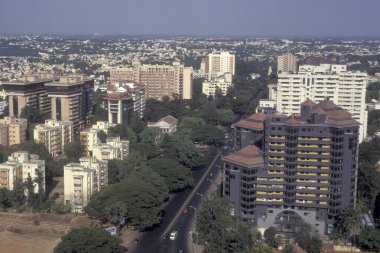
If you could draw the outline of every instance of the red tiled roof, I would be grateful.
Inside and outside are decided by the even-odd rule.
[[[307,106],[311,106],[316,105],[316,103],[309,99],[306,99],[302,104],[301,102],[301,107],[303,105]]]
[[[249,145],[244,148],[229,155],[223,158],[224,161],[240,164],[250,167],[263,165],[264,161],[262,155],[261,150],[255,146],[251,145]]]
[[[262,113],[257,113],[253,114],[247,118],[249,119],[261,121],[263,122],[266,118],[268,116]]]
[[[311,113],[316,114],[326,114],[326,111],[321,108],[322,107],[318,107],[314,109],[313,110]]]
[[[268,115],[266,115],[262,113],[256,113],[252,115],[235,123],[235,126],[253,130],[262,131],[264,127],[263,123],[267,116]]]

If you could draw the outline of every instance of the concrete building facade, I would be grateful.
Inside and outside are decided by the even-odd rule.
[[[69,121],[46,120],[44,124],[40,124],[35,126],[34,133],[34,141],[41,144],[45,145],[51,156],[55,157],[62,154],[64,150],[64,146],[69,143],[74,141],[74,135],[73,122]]]
[[[300,105],[305,99],[310,99],[316,102],[320,102],[328,99],[332,101],[337,105],[350,112],[355,120],[359,121],[361,125],[360,130],[360,143],[367,135],[367,123],[368,113],[366,109],[365,99],[367,83],[367,74],[363,72],[355,72],[347,71],[347,65],[329,64],[323,64],[318,66],[308,65],[300,65],[298,74],[284,73],[278,75],[278,80],[276,96],[276,110],[281,113],[292,114],[300,114]]]
[[[120,124],[128,122],[134,114],[142,118],[144,113],[146,100],[145,87],[144,85],[136,83],[127,83],[123,82],[125,83],[109,84],[107,88],[107,94],[105,99],[106,105],[106,109],[108,112],[108,122],[115,124]]]
[[[110,78],[111,82],[120,82],[127,81],[141,83],[145,86],[145,90],[147,98],[152,98],[160,100],[165,96],[172,98],[188,99],[192,99],[192,78],[193,72],[192,67],[186,67],[178,61],[174,61],[171,65],[163,65],[141,64],[139,61],[135,60],[130,68],[115,68],[110,70]]]
[[[81,157],[79,163],[70,163],[64,166],[64,203],[71,206],[72,212],[79,213],[83,212],[83,208],[87,205],[90,199],[91,195],[100,190],[108,185],[108,161],[100,161],[93,157]]]
[[[5,117],[2,119],[0,119],[0,144],[6,146],[6,147],[11,146],[15,144],[19,144],[25,141],[26,141],[27,121],[26,119],[23,119],[15,117]]]
[[[99,121],[95,124],[93,124],[91,128],[82,130],[80,133],[80,142],[82,149],[82,156],[91,156],[93,150],[93,146],[100,144],[101,144],[101,141],[97,134],[101,131],[102,131],[107,134],[108,132],[108,128],[114,126],[113,124],[110,124],[106,121]]]
[[[14,185],[16,178],[20,179],[23,183],[27,181],[29,175],[34,183],[34,192],[37,193],[41,190],[41,192],[45,192],[45,160],[39,160],[38,155],[29,154],[27,151],[19,151],[13,153],[8,157],[8,161],[0,164],[0,187],[8,189],[13,190]],[[39,189],[39,185],[34,181],[40,178],[41,182],[42,189]]]
[[[342,210],[356,202],[356,189],[358,166],[359,122],[353,119],[350,113],[330,101],[321,102],[317,104],[307,99],[301,106],[301,115],[296,117],[279,114],[268,116],[264,119],[263,146],[262,150],[250,144],[224,158],[224,195],[229,197],[233,201],[236,214],[249,221],[260,230],[264,230],[272,226],[283,232],[294,232],[301,221],[307,222],[317,231],[322,234],[331,233],[336,218]]]
[[[19,80],[15,81],[5,82],[2,84],[6,95],[8,99],[9,116],[14,116],[19,117],[24,107],[28,106],[34,109],[37,109],[40,113],[50,117],[50,113],[51,107],[46,88],[44,84],[52,82],[58,78],[54,73],[41,72],[26,76]]]
[[[209,77],[209,80],[220,73],[224,74],[229,73],[233,75],[235,75],[235,54],[230,53],[230,52],[223,51],[221,52],[214,52],[209,54],[207,58],[205,63],[206,65],[205,70]]]
[[[122,160],[126,158],[129,154],[129,141],[127,140],[121,140],[120,137],[109,137],[106,139],[106,143],[100,143],[92,147],[92,151],[90,153],[91,156],[94,157],[99,160],[110,160],[115,159]]]
[[[288,53],[283,55],[278,56],[277,61],[277,74],[282,73],[297,73],[297,57],[291,54],[292,53]]]
[[[87,126],[90,122],[90,120],[93,115],[93,108],[92,91],[94,84],[94,80],[82,75],[71,75],[67,76],[62,76],[56,81],[45,84],[51,104],[51,119],[59,121],[69,121],[73,122],[73,126],[76,133],[79,133],[79,129]]]
[[[215,96],[216,91],[218,90],[224,95],[226,95],[229,88],[233,86],[232,79],[232,75],[231,73],[227,73],[216,77],[211,80],[205,80],[202,84],[202,93],[207,95],[208,96]]]

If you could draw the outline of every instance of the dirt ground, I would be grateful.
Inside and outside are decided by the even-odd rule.
[[[68,232],[72,228],[86,227],[91,226],[96,224],[96,221],[83,216],[72,214],[59,215],[55,214],[47,214],[41,213],[37,214],[29,213],[6,213],[0,212],[0,253],[51,253],[60,240],[61,236]]]

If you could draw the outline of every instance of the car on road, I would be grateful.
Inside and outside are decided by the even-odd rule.
[[[167,234],[163,234],[162,237],[162,239],[167,239],[168,238]]]
[[[175,240],[177,236],[178,232],[179,231],[172,231],[170,235],[170,240]]]

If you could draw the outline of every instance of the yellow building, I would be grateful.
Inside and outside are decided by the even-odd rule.
[[[44,124],[40,124],[35,126],[34,133],[34,141],[45,145],[49,152],[53,157],[62,154],[64,150],[64,146],[68,143],[73,142],[74,138],[73,122],[69,121],[46,120]]]
[[[27,121],[28,120],[24,119],[13,117],[5,117],[2,119],[0,119],[0,144],[1,144],[5,146],[11,146],[15,144],[19,144],[25,141],[26,141]]]
[[[108,185],[108,161],[100,161],[93,157],[82,157],[79,163],[70,163],[64,166],[64,201],[66,205],[70,205],[72,209],[72,212],[83,212],[83,208],[87,205],[92,194],[100,190]]]

